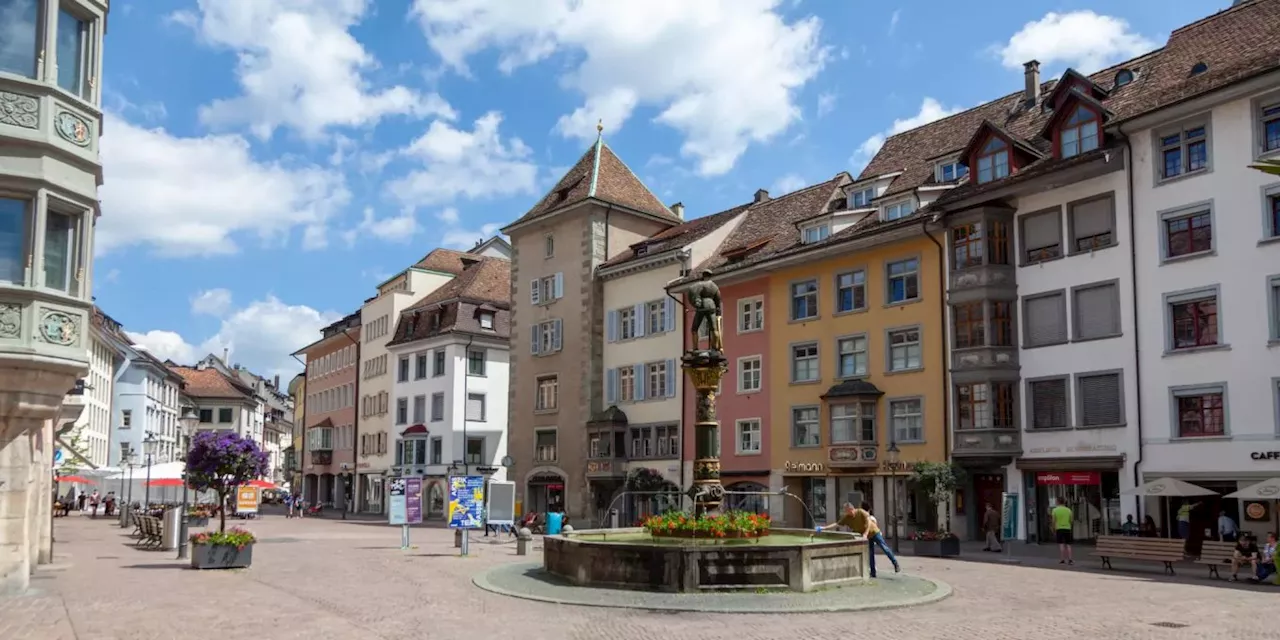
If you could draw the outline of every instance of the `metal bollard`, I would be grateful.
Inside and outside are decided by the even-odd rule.
[[[462,529],[454,529],[454,548],[461,548],[462,544]]]
[[[528,547],[532,539],[532,532],[527,528],[520,528],[517,532],[517,544],[516,553],[520,556],[528,555]]]

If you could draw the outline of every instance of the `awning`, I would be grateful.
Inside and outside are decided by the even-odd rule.
[[[1150,497],[1189,497],[1217,495],[1217,492],[1183,481],[1172,478],[1160,478],[1120,493],[1124,495],[1136,495]]]
[[[1275,478],[1249,486],[1227,495],[1223,497],[1245,500],[1276,500],[1280,499],[1280,478]]]

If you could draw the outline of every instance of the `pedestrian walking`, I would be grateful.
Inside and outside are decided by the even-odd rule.
[[[983,519],[983,526],[985,530],[986,538],[986,545],[983,550],[990,552],[1002,552],[1002,546],[998,534],[1001,523],[1001,518],[1000,514],[991,503],[987,503]]]
[[[96,518],[101,498],[96,489],[90,496],[89,500],[91,511],[91,517]]]
[[[105,498],[105,516],[109,517],[113,516],[116,503],[116,497],[114,491],[110,491]]]
[[[1050,510],[1049,516],[1055,531],[1055,538],[1059,546],[1060,558],[1060,564],[1074,565],[1072,545],[1073,541],[1072,529],[1073,525],[1073,512],[1066,504],[1065,498],[1058,497],[1054,508]]]

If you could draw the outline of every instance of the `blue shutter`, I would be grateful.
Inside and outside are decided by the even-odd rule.
[[[635,304],[633,315],[636,319],[635,338],[644,337],[646,332],[648,319],[647,316],[646,304]]]
[[[617,401],[618,379],[618,369],[608,369],[606,372],[606,380],[605,403],[608,406],[616,405]]]
[[[647,391],[647,379],[645,375],[645,364],[633,365],[633,378],[635,381],[635,400],[640,401],[645,399]]]
[[[665,297],[663,300],[663,331],[669,332],[675,330],[675,322],[674,311],[675,309],[674,300],[669,297]]]
[[[676,384],[677,380],[676,375],[676,364],[675,360],[668,359],[666,362],[666,397],[676,397]]]
[[[562,348],[562,320],[557,319],[552,322],[554,323],[553,327],[552,352],[559,352]]]
[[[536,279],[531,281],[530,292],[531,305],[537,305],[541,303],[540,292],[540,280]]]
[[[532,332],[531,353],[535,355],[539,355],[540,343],[540,327],[536,323],[532,328]]]
[[[559,299],[563,297],[563,272],[557,272],[554,277],[554,291],[551,297],[553,299]]]
[[[606,338],[608,342],[616,342],[618,333],[618,312],[615,310],[609,310],[606,314]]]

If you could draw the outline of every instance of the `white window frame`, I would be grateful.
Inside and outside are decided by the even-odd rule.
[[[558,410],[558,374],[548,374],[539,376],[535,378],[535,411],[544,412],[554,411]]]
[[[1201,115],[1152,132],[1152,140],[1154,149],[1153,166],[1155,173],[1156,186],[1191,176],[1202,175],[1213,171],[1213,135],[1210,115]],[[1205,144],[1205,163],[1203,167],[1193,170],[1188,169],[1189,146],[1202,140]],[[1179,173],[1165,176],[1165,151],[1180,148]],[[1188,140],[1186,133],[1200,128],[1204,130],[1203,136]],[[1164,139],[1178,135],[1178,142],[1174,144],[1166,144]]]
[[[738,358],[737,363],[737,393],[757,393],[761,391],[763,386],[763,375],[762,356],[758,355],[754,355]],[[748,373],[754,373],[754,386],[748,385]],[[748,365],[753,365],[749,369]]]
[[[820,223],[811,224],[801,227],[801,240],[802,244],[811,244],[820,242],[830,237],[831,233],[831,224],[825,221]]]
[[[789,425],[791,433],[789,439],[792,448],[816,448],[822,446],[822,433],[821,410],[819,405],[800,405],[791,407]],[[812,420],[804,420],[803,424],[812,426],[812,433],[816,436],[816,442],[808,443],[801,443],[798,438],[799,428],[802,423],[798,418],[800,411],[813,411],[814,416]]]
[[[645,397],[651,399],[656,399],[668,397],[667,380],[667,364],[663,361],[647,363],[644,369],[645,375],[646,392]]]
[[[1183,290],[1163,294],[1164,355],[1200,352],[1208,350],[1226,349],[1231,347],[1226,339],[1224,318],[1225,310],[1220,285],[1216,285]],[[1212,345],[1201,345],[1179,348],[1175,348],[1173,309],[1175,305],[1210,298],[1215,300],[1216,305],[1217,343]]]
[[[918,371],[924,369],[923,346],[923,328],[919,325],[887,329],[885,332],[886,354],[885,372],[892,373]],[[894,337],[899,334],[906,334],[914,331],[917,339],[912,342],[906,342],[899,344],[894,344]],[[903,362],[905,366],[895,368],[896,352],[903,352]],[[916,362],[915,366],[911,366],[911,355],[914,347]]]
[[[907,198],[886,204],[882,208],[882,220],[888,222],[900,219],[909,216],[917,210],[914,198]]]
[[[872,204],[876,197],[876,190],[874,186],[870,186],[854,191],[848,195],[847,199],[850,209],[863,209],[872,208]]]
[[[619,403],[635,401],[635,386],[638,382],[635,378],[635,368],[631,366],[625,366],[617,369],[618,373],[618,380],[617,399]]]
[[[738,303],[738,334],[750,333],[763,330],[765,321],[764,314],[764,296],[753,296],[746,298],[740,299]]]
[[[822,378],[820,370],[820,345],[816,340],[791,344],[789,348],[790,372],[791,383],[811,383],[820,381]],[[813,378],[798,378],[798,365],[801,360],[812,360],[812,366],[806,368],[812,371]],[[813,353],[798,357],[798,351],[802,349],[807,350],[811,348]]]
[[[618,326],[618,340],[621,341],[633,339],[637,337],[636,324],[637,320],[634,305],[617,310]]]
[[[1216,220],[1214,201],[1211,199],[1157,212],[1157,217],[1158,222],[1157,234],[1160,250],[1161,263],[1182,261],[1216,254],[1218,231]],[[1168,222],[1197,217],[1201,215],[1207,215],[1209,219],[1210,237],[1210,246],[1208,250],[1195,251],[1176,256],[1171,256],[1168,235]]]
[[[861,378],[868,375],[869,365],[869,340],[867,334],[861,333],[836,337],[835,379],[840,380]],[[846,375],[842,365],[846,356],[852,357],[855,362],[855,371],[851,374]],[[850,351],[846,353],[843,349],[844,343],[853,343]],[[860,359],[861,367],[856,366]],[[857,346],[860,340],[861,346]]]
[[[968,176],[968,167],[962,163],[958,157],[953,157],[935,162],[935,182],[947,183],[964,179]],[[949,166],[952,170],[952,177],[948,178],[946,175]]]
[[[789,283],[789,306],[788,313],[792,322],[806,321],[818,318],[820,314],[820,285],[817,279],[807,279]],[[797,316],[796,300],[801,297],[806,298],[812,298],[812,304],[806,304],[806,308],[811,314],[806,316]],[[797,295],[797,287],[803,286],[813,284],[813,290]]]
[[[1280,144],[1270,149],[1266,149],[1266,124],[1273,122],[1280,124],[1280,93],[1272,93],[1254,100],[1252,112],[1255,132],[1255,155],[1256,159],[1269,158],[1280,155]]]
[[[925,402],[923,396],[891,398],[884,401],[887,417],[889,422],[888,429],[893,442],[917,444],[925,442],[926,435],[925,430]],[[899,418],[911,419],[918,418],[918,426],[914,428],[919,430],[919,438],[910,438],[909,427],[901,427],[898,422]],[[901,405],[915,403],[918,408],[918,413],[906,413],[899,415],[894,412],[895,406]],[[906,432],[908,437],[903,437]]]
[[[1170,435],[1172,440],[1185,442],[1195,441],[1227,439],[1232,437],[1230,410],[1230,401],[1228,385],[1225,381],[1191,385],[1169,387],[1169,399]],[[1178,400],[1182,398],[1209,395],[1218,394],[1222,395],[1223,417],[1223,435],[1205,436],[1183,436],[1181,432],[1181,417],[1178,411]]]
[[[747,418],[735,420],[735,455],[762,455],[762,422],[760,418]],[[744,435],[753,434],[749,441],[749,447],[744,447]]]

